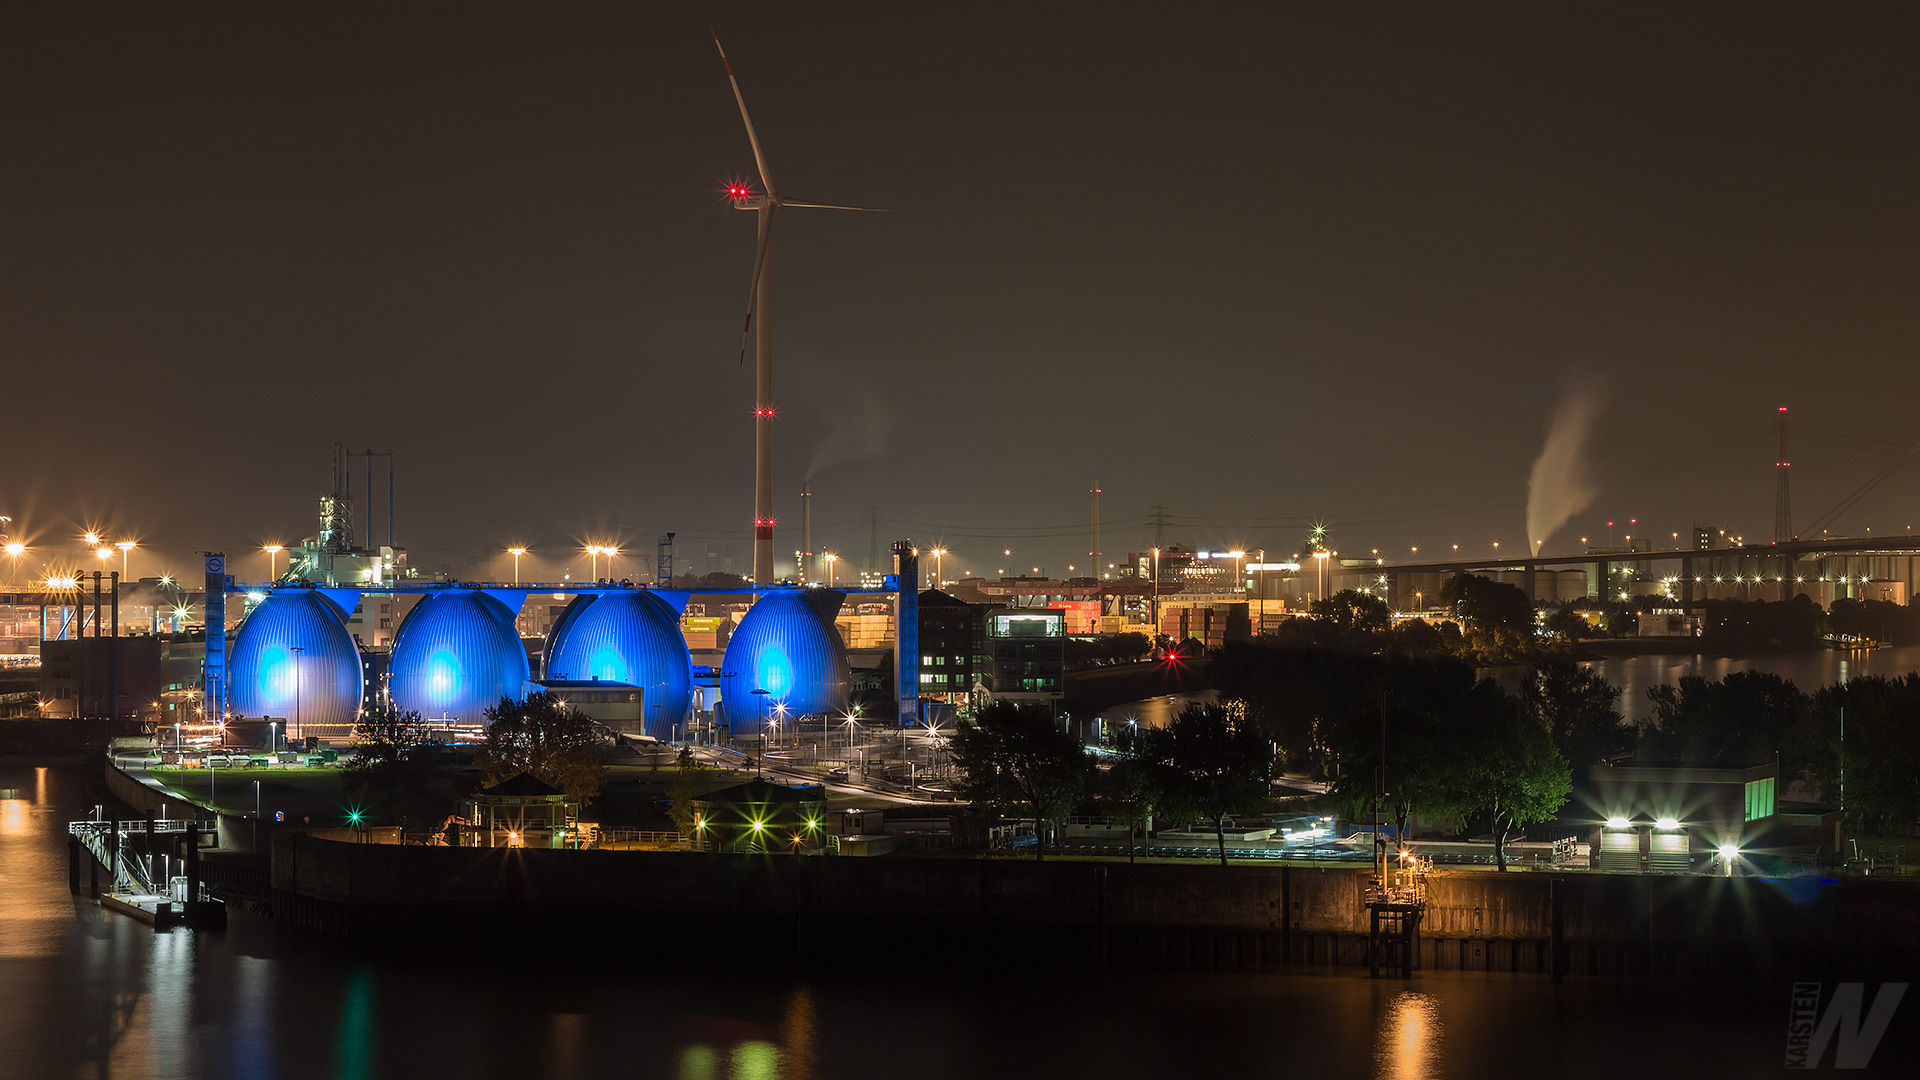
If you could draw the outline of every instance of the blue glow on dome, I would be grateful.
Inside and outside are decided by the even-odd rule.
[[[228,666],[231,710],[235,716],[284,718],[301,725],[352,725],[357,717],[363,685],[360,651],[345,626],[346,612],[313,590],[278,589],[253,608],[237,632]]]
[[[767,715],[836,715],[845,710],[850,676],[845,649],[832,621],[845,597],[841,592],[817,589],[773,589],[759,598],[730,639],[723,662],[720,689],[728,721],[735,736],[757,734]],[[764,695],[753,694],[755,688],[767,691]]]
[[[602,681],[626,683],[630,682],[628,666],[624,658],[616,649],[609,645],[602,645],[595,649],[589,662],[590,677]]]
[[[573,600],[554,627],[542,671],[547,680],[622,682],[642,689],[646,733],[661,738],[671,738],[677,725],[684,723],[692,704],[692,675],[690,658],[679,623],[679,607],[685,603],[685,593],[669,599],[652,590],[611,589],[601,593],[582,594]]]
[[[451,590],[426,596],[410,612],[397,633],[391,661],[390,691],[394,702],[401,710],[416,711],[429,720],[447,719],[465,723],[483,723],[485,710],[505,698],[522,699],[530,671],[527,657],[516,628],[512,611],[498,600],[479,591]]]

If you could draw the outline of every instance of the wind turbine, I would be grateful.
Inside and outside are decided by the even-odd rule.
[[[780,194],[772,179],[765,154],[753,126],[740,89],[716,33],[714,38],[741,114],[764,190],[755,193],[748,184],[732,183],[726,190],[734,208],[757,212],[757,247],[746,318],[743,324],[741,359],[743,364],[747,334],[759,317],[754,342],[756,361],[755,419],[754,584],[773,584],[774,532],[772,460],[772,425],[776,410],[773,405],[770,264],[772,229],[776,210],[786,207],[871,211],[875,208],[823,204],[793,199]]]

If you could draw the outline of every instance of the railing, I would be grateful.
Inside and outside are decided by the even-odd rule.
[[[150,851],[142,855],[129,851],[131,838],[146,836],[150,829],[153,836],[186,833],[190,822],[182,819],[140,819],[129,821],[83,821],[70,823],[69,830],[95,858],[113,874],[113,889],[118,892],[123,882],[136,886],[143,892],[154,894],[164,891],[152,878],[149,862]]]
[[[602,828],[598,829],[591,843],[592,847],[605,849],[612,845],[626,845],[674,850],[686,847],[686,838],[676,831],[654,831],[620,828]]]

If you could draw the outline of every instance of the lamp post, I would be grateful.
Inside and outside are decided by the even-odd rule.
[[[944,583],[943,568],[943,556],[949,552],[943,548],[935,548],[930,551],[936,561],[936,588],[943,587]]]
[[[9,580],[13,581],[17,580],[19,567],[19,560],[26,550],[25,545],[17,541],[10,541],[5,546],[4,551],[12,558],[12,568]]]
[[[300,662],[300,656],[304,653],[305,649],[301,647],[291,647],[289,651],[294,654],[294,664],[296,679],[296,715],[293,727],[304,736],[303,707],[303,689],[302,666]]]
[[[136,542],[123,540],[113,545],[121,551],[123,560],[122,581],[130,580],[129,567],[129,561],[130,551],[137,546]]]
[[[1242,566],[1246,552],[1242,550],[1235,550],[1227,553],[1235,559],[1236,567],[1235,590],[1244,594],[1245,590]]]
[[[270,560],[270,571],[268,579],[269,583],[277,581],[277,554],[284,550],[283,545],[273,544],[264,546],[262,550],[269,554]]]
[[[833,587],[835,564],[839,558],[835,553],[827,552],[822,556],[827,563],[829,579],[828,586],[830,589]]]
[[[1256,552],[1260,569],[1258,574],[1257,597],[1260,602],[1261,617],[1264,618],[1265,602],[1264,578],[1267,560],[1263,547]]]
[[[517,586],[520,582],[520,558],[527,553],[528,549],[523,547],[515,547],[506,550],[514,558],[514,582]]]
[[[762,726],[759,735],[758,753],[756,759],[756,777],[762,777],[764,773],[764,760],[767,738],[766,730],[767,720],[765,713],[765,704],[769,691],[762,688],[755,688],[751,692],[756,698],[756,711],[762,721]]]

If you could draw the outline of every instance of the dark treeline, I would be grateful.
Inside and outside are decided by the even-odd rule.
[[[1812,796],[1844,809],[1848,827],[1874,833],[1903,833],[1920,826],[1920,676],[1858,678],[1808,694],[1776,674],[1740,671],[1715,682],[1693,675],[1649,691],[1654,715],[1638,728],[1623,720],[1620,690],[1595,672],[1562,657],[1539,661],[1517,694],[1506,694],[1459,657],[1304,648],[1269,636],[1213,652],[1210,673],[1227,707],[1239,710],[1277,745],[1285,769],[1327,779],[1350,810],[1371,795],[1384,724],[1391,813],[1403,822],[1409,815],[1490,825],[1499,816],[1462,795],[1478,771],[1499,767],[1529,791],[1553,791],[1546,779],[1556,767],[1580,781],[1594,765],[1623,760],[1738,768],[1777,761],[1784,783],[1804,783]]]
[[[1743,671],[1714,682],[1693,675],[1650,691],[1654,717],[1638,728],[1623,719],[1620,689],[1565,654],[1543,651],[1533,609],[1519,588],[1462,574],[1437,598],[1458,621],[1393,623],[1385,602],[1364,592],[1346,591],[1314,604],[1311,618],[1290,619],[1277,631],[1207,653],[1203,678],[1221,694],[1218,706],[1189,708],[1165,729],[1122,730],[1102,763],[1044,714],[995,703],[957,731],[953,745],[963,793],[983,808],[1034,820],[1043,858],[1054,825],[1075,813],[1099,813],[1137,828],[1147,820],[1206,823],[1224,847],[1224,822],[1234,815],[1270,812],[1269,780],[1281,770],[1326,780],[1337,808],[1350,817],[1378,809],[1404,833],[1413,820],[1448,823],[1461,834],[1491,833],[1497,849],[1522,826],[1555,818],[1593,766],[1625,760],[1736,768],[1777,761],[1783,783],[1804,783],[1815,796],[1843,807],[1849,827],[1882,836],[1910,832],[1920,823],[1920,676],[1856,679],[1809,695],[1777,675]],[[1785,602],[1712,601],[1707,627],[1723,640],[1797,646],[1837,632],[1899,641],[1913,615],[1893,605],[1839,600],[1830,614],[1802,598]],[[1517,658],[1536,661],[1517,693],[1479,675],[1477,663]],[[1549,636],[1556,620],[1591,628],[1584,614],[1568,606],[1548,615]],[[1115,659],[1134,656],[1139,642],[1113,648]]]

